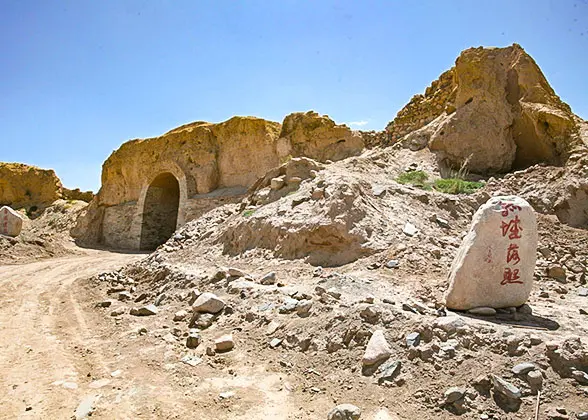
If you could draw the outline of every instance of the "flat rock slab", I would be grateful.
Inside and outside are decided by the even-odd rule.
[[[23,221],[23,217],[17,212],[11,208],[7,206],[0,207],[0,234],[12,237],[15,237],[19,235],[22,229]]]
[[[500,308],[521,306],[526,302],[532,289],[538,239],[536,217],[533,208],[523,199],[516,196],[501,196],[492,198],[478,209],[473,218],[471,228],[461,244],[450,271],[449,280],[450,284],[446,296],[446,306],[451,309],[464,310],[481,307]]]

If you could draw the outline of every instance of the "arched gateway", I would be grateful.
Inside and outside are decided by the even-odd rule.
[[[143,250],[152,250],[168,240],[176,229],[178,218],[178,213],[180,198],[180,187],[177,178],[169,172],[165,172],[160,174],[152,181],[147,190],[145,197],[142,214],[140,248]]]

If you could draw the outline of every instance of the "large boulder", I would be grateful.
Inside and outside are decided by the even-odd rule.
[[[499,308],[519,306],[525,303],[531,291],[536,260],[538,237],[535,213],[532,207],[523,199],[515,196],[503,196],[492,198],[478,209],[473,218],[471,227],[459,249],[450,271],[449,280],[450,284],[446,296],[446,306],[451,309],[466,310],[478,307],[486,307]]]
[[[34,212],[38,209],[40,210],[50,205],[62,196],[62,186],[60,181],[53,170],[41,169],[37,167],[19,163],[8,163],[0,162],[0,205],[5,205],[17,209],[25,208],[28,211]]]
[[[399,113],[386,129],[392,140],[399,140],[414,132],[419,131],[403,141],[413,148],[422,148],[427,146],[451,167],[460,167],[465,161],[470,171],[478,173],[491,173],[526,167],[542,162],[559,165],[565,162],[573,148],[579,143],[578,122],[568,105],[560,100],[533,59],[518,44],[503,48],[471,48],[463,51],[456,61],[455,67],[446,72],[428,88],[424,95],[416,95]]]
[[[19,213],[15,211],[11,208],[7,206],[3,206],[0,210],[0,234],[15,237],[19,235],[22,229],[23,221],[23,217]]]

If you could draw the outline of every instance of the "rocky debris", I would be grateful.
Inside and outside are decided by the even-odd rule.
[[[227,269],[227,272],[228,276],[238,278],[247,276],[247,274],[242,270],[237,268],[231,267]]]
[[[588,366],[588,352],[579,337],[568,337],[562,343],[554,342],[546,342],[546,354],[549,359],[550,364],[554,371],[564,377],[571,377],[575,370],[581,370]]]
[[[122,315],[126,312],[125,308],[121,307],[116,309],[115,309],[109,314],[113,317],[117,317]]]
[[[361,412],[360,408],[354,405],[350,404],[342,404],[335,407],[329,412],[327,416],[327,420],[358,420],[361,416]]]
[[[201,312],[215,314],[223,310],[225,306],[225,302],[213,293],[206,292],[201,294],[196,300],[192,306],[193,312]]]
[[[220,337],[215,340],[215,351],[218,352],[224,352],[232,350],[234,347],[234,342],[232,334],[227,334]]]
[[[276,273],[274,272],[270,272],[266,274],[260,279],[260,283],[263,285],[272,285],[276,283],[276,278],[277,280]]]
[[[416,332],[412,332],[406,336],[406,343],[407,347],[416,347],[420,344],[420,340],[421,338],[420,333]]]
[[[488,307],[478,307],[470,309],[467,312],[474,315],[488,316],[492,316],[496,315],[496,311],[494,308]]]
[[[186,341],[186,347],[191,348],[195,348],[199,346],[202,340],[198,329],[190,329]]]
[[[389,358],[391,354],[391,349],[386,339],[382,330],[376,330],[372,335],[367,345],[362,361],[364,366],[372,366],[381,363]]]
[[[155,315],[159,312],[156,306],[152,304],[150,304],[137,308],[133,308],[130,310],[130,314],[136,316],[148,316]]]
[[[565,281],[566,277],[566,272],[565,268],[560,265],[553,265],[547,268],[547,276],[556,279],[560,281]]]
[[[12,237],[18,236],[21,232],[24,218],[17,212],[11,208],[7,206],[0,207],[0,234]]]
[[[188,315],[188,311],[184,310],[179,310],[174,314],[173,321],[176,322],[182,321],[185,320]]]
[[[538,238],[535,214],[531,206],[524,200],[515,196],[500,196],[492,198],[478,209],[473,218],[471,228],[464,239],[451,268],[449,278],[450,284],[446,296],[446,304],[448,308],[464,310],[480,307],[501,308],[519,306],[525,303],[532,289]]]
[[[191,327],[195,327],[202,330],[209,328],[213,323],[216,318],[215,314],[206,313],[194,312],[193,316],[190,321],[189,326]]]
[[[132,296],[130,292],[126,291],[123,291],[119,293],[117,298],[118,298],[119,301],[127,301],[132,300]]]
[[[461,387],[452,387],[448,389],[447,389],[444,394],[444,399],[443,403],[444,405],[448,404],[452,404],[457,401],[461,399],[465,396],[466,390],[465,388]]]
[[[524,375],[533,370],[537,369],[537,368],[534,363],[527,362],[523,362],[525,363],[520,363],[514,366],[511,370],[515,375]]]
[[[543,385],[543,377],[542,373],[538,370],[532,370],[526,374],[526,380],[529,385],[533,391],[541,390]]]
[[[588,373],[585,372],[581,370],[573,369],[572,370],[571,375],[579,384],[584,385],[588,385]]]
[[[411,237],[416,235],[419,232],[417,228],[412,223],[408,222],[406,222],[403,229],[403,233],[406,235]]]
[[[394,381],[400,373],[401,368],[402,364],[401,361],[388,360],[382,363],[379,367],[376,373],[376,377],[379,384],[383,384],[385,383]]]
[[[495,392],[497,392],[511,399],[515,399],[517,400],[521,398],[521,390],[509,382],[495,375],[491,376]]]

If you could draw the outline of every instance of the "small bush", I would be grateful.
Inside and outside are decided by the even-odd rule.
[[[474,192],[480,188],[484,186],[484,184],[480,182],[467,181],[462,179],[456,178],[449,178],[445,179],[439,179],[435,180],[433,186],[435,190],[446,193],[453,194],[470,194]]]
[[[251,210],[246,210],[242,213],[243,217],[251,217],[255,212],[255,210],[253,209],[249,209]]]
[[[428,176],[426,172],[419,170],[415,171],[405,172],[399,175],[396,179],[397,182],[401,184],[406,184],[415,186],[419,187],[423,187],[427,186],[426,180],[428,180]]]

